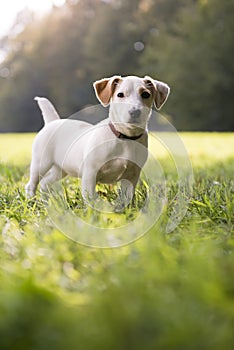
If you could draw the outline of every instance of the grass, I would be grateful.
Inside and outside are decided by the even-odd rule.
[[[0,135],[0,226],[2,231],[0,257],[0,337],[1,349],[88,349],[187,349],[232,349],[234,345],[234,255],[233,210],[234,139],[233,134],[199,133],[182,133],[181,137],[186,146],[193,166],[195,180],[192,193],[187,203],[186,215],[177,228],[169,234],[165,234],[165,223],[177,200],[177,178],[174,164],[169,155],[158,141],[151,139],[150,145],[151,153],[156,154],[165,174],[168,200],[159,221],[138,241],[119,249],[98,249],[82,246],[69,239],[53,226],[48,216],[47,208],[39,197],[34,201],[29,201],[25,198],[23,189],[27,179],[33,135]],[[95,216],[94,211],[85,209],[79,190],[74,188],[74,181],[65,185],[68,192],[67,202],[73,211],[97,222],[104,220],[103,215]],[[138,189],[136,203],[121,214],[113,214],[104,222],[107,227],[120,218],[127,223],[132,222],[145,199],[145,188],[142,184]],[[102,186],[105,199],[111,200],[113,190]]]

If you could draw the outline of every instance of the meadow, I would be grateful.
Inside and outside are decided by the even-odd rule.
[[[30,201],[25,198],[24,187],[28,179],[33,134],[0,134],[0,225],[1,229],[0,276],[0,348],[20,350],[69,349],[94,350],[151,349],[204,349],[209,350],[234,349],[234,233],[233,229],[234,185],[234,135],[230,133],[181,133],[180,137],[186,148],[193,167],[194,179],[193,187],[187,202],[186,215],[176,228],[171,233],[165,233],[164,222],[176,201],[175,190],[177,183],[176,169],[162,145],[157,147],[151,141],[150,152],[156,155],[165,174],[168,200],[160,219],[145,235],[136,241],[120,248],[100,249],[79,244],[69,239],[53,225],[49,219],[47,209],[40,197]],[[135,205],[121,214],[126,221],[132,221],[131,210],[135,213],[140,209],[142,187],[139,187]],[[78,190],[75,197],[69,203],[75,208],[83,201]],[[111,195],[109,189],[104,188],[107,198]],[[121,216],[117,212],[113,220]],[[92,211],[87,214],[92,218]]]

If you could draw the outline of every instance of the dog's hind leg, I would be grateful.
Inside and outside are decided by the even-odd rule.
[[[59,167],[55,165],[53,165],[51,169],[45,175],[41,180],[40,183],[41,191],[46,192],[48,191],[50,185],[66,176],[66,173]]]
[[[30,167],[30,177],[29,181],[25,187],[26,196],[29,198],[33,197],[35,195],[37,187],[41,177],[43,177],[49,170],[52,166],[51,162],[48,160],[45,162],[41,164],[40,158],[36,157],[33,157],[32,160]]]

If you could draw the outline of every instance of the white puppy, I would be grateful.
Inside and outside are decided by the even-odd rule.
[[[156,108],[160,109],[167,99],[170,90],[167,84],[153,79],[149,77],[141,78],[133,76],[124,77],[118,76],[97,81],[93,84],[96,95],[102,105],[106,106],[110,104],[109,117],[98,124],[94,125],[81,121],[66,119],[61,119],[52,105],[46,98],[36,97],[44,119],[45,125],[35,138],[32,153],[32,160],[30,170],[30,179],[26,187],[26,193],[28,197],[34,197],[39,181],[43,192],[47,190],[49,185],[67,175],[82,178],[82,194],[85,199],[95,198],[96,194],[95,189],[96,183],[115,183],[121,180],[121,189],[129,201],[132,199],[141,170],[147,159],[148,136],[147,127],[153,103],[155,103]]]

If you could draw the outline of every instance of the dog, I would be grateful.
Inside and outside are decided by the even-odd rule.
[[[61,119],[50,101],[42,97],[35,97],[43,116],[45,124],[35,138],[32,149],[32,159],[30,169],[30,179],[25,188],[27,197],[34,197],[39,181],[42,192],[47,192],[51,184],[67,175],[82,178],[82,196],[86,201],[98,197],[95,188],[97,183],[111,184],[120,182],[121,191],[124,195],[128,203],[132,200],[141,170],[147,160],[148,150],[148,131],[147,127],[153,105],[159,110],[165,103],[170,92],[169,86],[165,83],[155,80],[148,76],[142,78],[134,76],[115,76],[95,81],[93,85],[97,98],[104,107],[109,106],[109,117],[95,125],[82,121],[67,119]]]

